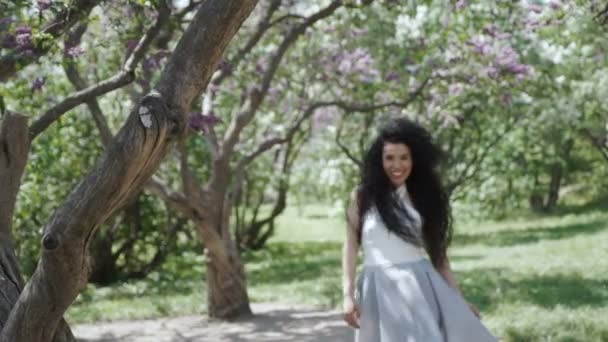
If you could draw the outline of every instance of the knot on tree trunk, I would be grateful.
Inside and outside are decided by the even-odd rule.
[[[166,118],[166,123],[168,126],[170,134],[175,135],[179,135],[185,132],[186,124],[185,116],[168,107],[167,102],[158,91],[153,90],[143,97],[137,109],[137,113],[139,116],[140,123],[146,128],[151,128],[155,121],[160,127],[162,118]]]
[[[43,236],[42,242],[43,246],[45,249],[50,251],[56,249],[59,245],[59,240],[52,234],[48,233]]]

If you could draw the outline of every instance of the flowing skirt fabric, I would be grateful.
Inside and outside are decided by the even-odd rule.
[[[358,279],[356,297],[360,307],[360,326],[355,335],[356,342],[487,342],[498,341],[471,311],[467,304],[456,290],[450,287],[427,259],[387,266],[365,266]]]

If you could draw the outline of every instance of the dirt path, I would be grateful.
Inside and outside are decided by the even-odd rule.
[[[127,342],[207,342],[291,341],[304,342],[353,342],[353,331],[342,322],[340,315],[337,311],[322,311],[308,307],[300,307],[272,304],[253,304],[252,309],[256,314],[251,318],[229,323],[215,321],[211,321],[202,316],[188,316],[136,321],[113,322],[79,325],[73,326],[73,330],[79,341],[96,342],[122,341]]]

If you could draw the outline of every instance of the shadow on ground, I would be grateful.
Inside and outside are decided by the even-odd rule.
[[[608,229],[605,219],[598,219],[590,222],[569,224],[555,227],[549,227],[509,230],[494,232],[473,233],[469,234],[459,234],[454,237],[454,244],[460,246],[474,244],[481,244],[489,246],[494,246],[503,247],[534,243],[544,240],[556,240],[568,238],[580,235],[585,235],[597,233]]]
[[[232,322],[210,321],[201,316],[191,316],[127,322],[116,322],[74,326],[74,332],[81,342],[110,342],[114,341],[137,342],[151,341],[166,342],[197,342],[202,341],[229,342],[270,341],[334,342],[353,341],[353,331],[344,324],[338,312],[334,311],[321,311],[309,308],[289,308],[284,306],[280,307],[273,304],[254,304],[253,308],[257,315]]]

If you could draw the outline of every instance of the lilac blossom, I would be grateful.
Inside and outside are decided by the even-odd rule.
[[[255,66],[255,69],[258,74],[262,74],[267,70],[268,66],[268,62],[266,58],[264,57],[260,57],[257,62]]]
[[[144,70],[149,71],[155,70],[160,68],[162,59],[170,55],[170,52],[167,50],[160,50],[156,52],[147,57],[143,62],[143,66]]]
[[[351,34],[354,37],[364,36],[364,35],[368,34],[369,31],[368,28],[356,28],[356,27],[352,29]]]
[[[132,51],[137,46],[138,42],[139,41],[135,40],[131,39],[132,40],[128,40],[125,44],[126,48],[128,51]]]
[[[1,41],[1,47],[3,48],[10,49],[14,48],[18,46],[18,44],[14,35],[9,34],[9,35],[2,36]]]
[[[81,56],[85,52],[84,48],[83,48],[79,46],[74,46],[70,47],[66,46],[65,52],[67,56],[74,58]]]
[[[492,50],[492,46],[488,43],[484,37],[479,35],[473,37],[466,42],[469,45],[473,46],[474,50],[478,53],[482,55],[486,55],[490,54]]]
[[[512,95],[510,92],[506,92],[501,96],[501,100],[504,105],[509,106],[512,104],[513,100]]]
[[[46,77],[38,77],[34,79],[31,84],[31,92],[40,91],[45,84],[46,82]]]
[[[332,60],[337,63],[337,70],[339,74],[346,75],[354,75],[358,74],[360,78],[363,82],[371,82],[378,78],[380,74],[378,70],[374,68],[374,61],[372,56],[365,49],[357,48],[351,51],[347,51],[333,56]]]
[[[0,18],[0,26],[2,26],[10,24],[14,21],[12,17],[2,17],[4,18]]]
[[[552,10],[556,10],[560,9],[562,5],[560,1],[556,0],[551,0],[550,2],[549,0],[549,5]]]
[[[517,62],[519,58],[519,56],[517,52],[511,47],[510,46],[506,46],[501,49],[495,59],[496,63],[500,66],[506,66]]]
[[[460,84],[450,84],[448,87],[448,92],[450,96],[457,96],[461,95],[464,91],[463,86]]]
[[[19,26],[15,31],[15,40],[17,45],[20,46],[26,46],[31,44],[31,27],[25,26]]]
[[[484,72],[488,78],[496,79],[498,77],[499,73],[499,69],[493,66],[490,66],[485,68]]]
[[[218,65],[217,70],[219,70],[228,75],[232,74],[232,65],[229,63],[224,59],[222,59]]]
[[[543,10],[543,6],[536,4],[529,4],[527,9],[535,13],[541,13]]]
[[[465,8],[468,4],[468,1],[466,0],[458,0],[455,5],[455,6],[457,10],[461,10]]]
[[[211,112],[207,114],[203,114],[199,112],[195,112],[190,114],[189,127],[195,131],[200,132],[204,134],[208,132],[211,127],[223,121]]]
[[[42,11],[49,9],[51,7],[52,1],[50,0],[38,0],[37,5],[38,9]]]
[[[399,79],[400,78],[398,73],[394,71],[390,71],[385,77],[385,81],[398,81]]]

